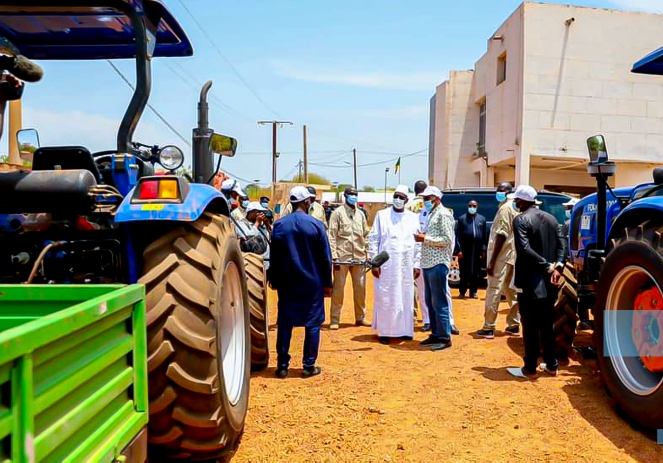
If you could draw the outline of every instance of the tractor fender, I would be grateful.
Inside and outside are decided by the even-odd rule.
[[[663,197],[657,196],[652,197],[636,201],[627,206],[617,217],[609,229],[608,238],[608,247],[611,247],[610,240],[620,238],[627,227],[631,228],[649,220],[654,221],[663,225]]]
[[[230,210],[226,198],[214,187],[204,184],[189,184],[188,191],[182,203],[170,203],[156,202],[137,204],[131,204],[131,199],[133,195],[133,190],[126,196],[116,212],[114,220],[119,223],[127,222],[153,220],[192,222],[198,220],[205,211],[230,216]]]

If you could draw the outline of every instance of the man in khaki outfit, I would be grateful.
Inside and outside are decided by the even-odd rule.
[[[311,206],[309,210],[308,214],[317,219],[321,221],[324,225],[327,230],[328,224],[326,218],[325,212],[323,206],[317,200],[317,192],[313,186],[306,187],[309,192],[311,196]],[[292,206],[289,202],[284,211],[281,215],[281,218],[286,216],[292,213]]]
[[[488,286],[486,292],[484,322],[483,328],[476,333],[480,338],[493,339],[501,296],[504,295],[510,307],[510,311],[507,316],[507,325],[505,332],[512,335],[519,335],[520,319],[515,291],[510,287],[513,276],[515,261],[515,254],[513,224],[513,220],[518,214],[511,199],[507,199],[506,195],[512,192],[513,188],[510,183],[504,182],[499,185],[495,196],[500,203],[498,211],[492,224],[487,251],[487,272]]]
[[[353,260],[367,260],[368,256],[366,243],[369,230],[365,216],[357,207],[358,191],[350,186],[344,190],[345,204],[334,211],[330,217],[328,230],[333,266],[333,283],[330,330],[339,330],[340,315],[343,303],[346,278],[349,271],[352,279],[356,326],[371,326],[370,322],[366,320],[365,295],[365,272],[362,266],[339,265],[335,262]]]

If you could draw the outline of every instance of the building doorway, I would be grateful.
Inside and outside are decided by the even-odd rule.
[[[596,192],[596,188],[594,187],[581,186],[565,185],[544,185],[544,189],[551,192],[571,194],[576,195],[582,197],[592,194]]]

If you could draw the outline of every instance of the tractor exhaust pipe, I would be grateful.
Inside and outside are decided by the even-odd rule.
[[[197,127],[193,129],[193,157],[192,161],[193,176],[195,183],[207,183],[209,179],[213,179],[214,171],[213,159],[210,149],[210,141],[213,131],[209,127],[209,106],[207,100],[208,93],[212,85],[212,81],[207,81],[203,86],[200,93],[200,97],[198,105],[198,122]]]

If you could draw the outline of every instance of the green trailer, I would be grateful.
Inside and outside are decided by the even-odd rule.
[[[0,462],[110,462],[117,461],[146,462],[148,410],[147,356],[145,290],[143,285],[0,285]]]

